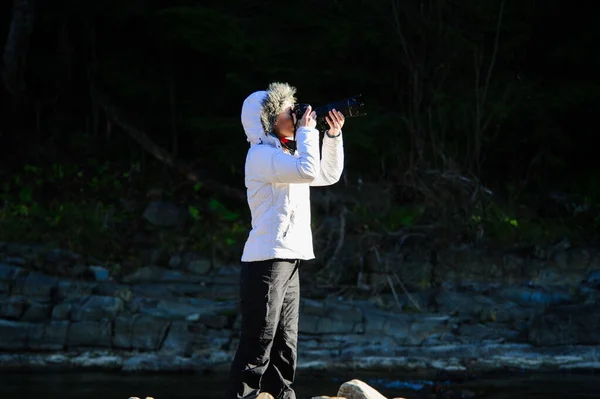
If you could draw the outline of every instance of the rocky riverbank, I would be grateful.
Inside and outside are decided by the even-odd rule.
[[[212,271],[209,261],[185,256],[172,257],[169,268],[146,266],[117,280],[108,267],[88,264],[76,254],[32,246],[0,244],[0,370],[62,370],[71,369],[169,372],[223,370],[227,368],[236,348],[239,323],[237,308],[238,270],[237,266],[224,266]],[[553,273],[553,282],[509,281],[492,283],[472,280],[446,284],[441,288],[398,294],[393,300],[336,298],[303,298],[301,305],[299,367],[315,369],[345,368],[394,370],[424,374],[437,372],[480,373],[507,370],[600,370],[600,306],[597,299],[600,291],[600,255],[588,251],[586,265],[566,267],[571,273],[567,279]],[[72,270],[70,276],[52,276],[44,270]],[[409,311],[402,304],[417,302],[420,311]],[[547,275],[553,270],[549,265],[544,269]]]

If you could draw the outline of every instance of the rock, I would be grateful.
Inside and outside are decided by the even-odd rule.
[[[179,254],[174,254],[176,255],[172,255],[168,263],[169,267],[175,269],[179,269],[183,263],[182,256]]]
[[[355,307],[341,304],[334,304],[311,300],[303,300],[301,303],[301,314],[299,323],[299,331],[303,333],[317,334],[320,333],[332,334],[347,333],[359,333],[364,332],[363,316],[361,310]]]
[[[112,339],[112,323],[108,321],[82,321],[70,323],[67,331],[66,344],[69,347],[110,347]]]
[[[196,313],[195,313],[188,315],[185,319],[186,321],[190,321],[192,322],[200,320],[200,314]]]
[[[107,281],[110,279],[110,275],[109,271],[105,268],[100,266],[89,266],[89,269],[92,273],[94,277],[95,281]]]
[[[507,287],[499,291],[499,295],[516,303],[523,306],[541,306],[561,304],[568,304],[574,301],[573,295],[566,290],[562,291],[554,290],[550,290],[542,288]]]
[[[109,371],[112,370],[120,370],[123,365],[123,357],[104,352],[85,352],[71,359],[72,366],[77,368],[84,369]]]
[[[169,356],[150,353],[148,354],[141,354],[128,358],[123,364],[122,371],[129,372],[173,372],[196,371],[205,371],[209,366],[206,360],[198,358],[185,358],[177,356]]]
[[[69,303],[63,303],[56,305],[52,310],[51,316],[52,320],[59,320],[57,321],[65,320],[69,320],[71,315],[71,310],[73,306],[73,304]]]
[[[198,280],[191,276],[178,271],[169,270],[155,266],[146,266],[137,270],[133,273],[123,278],[124,283],[132,284],[154,282],[166,283],[171,282],[176,282],[191,283]]]
[[[567,305],[550,308],[544,313],[534,317],[528,329],[528,339],[532,344],[540,346],[575,345],[600,345],[600,305],[596,303],[588,305]]]
[[[207,293],[206,292],[206,297],[217,301],[222,301],[239,300],[239,290],[240,292],[239,281],[235,284],[222,285],[216,283],[211,285]]]
[[[219,276],[229,276],[233,278],[232,282],[238,283],[241,270],[241,266],[236,264],[232,264],[234,265],[221,265],[216,271],[216,275]]]
[[[364,382],[357,379],[353,379],[353,380],[343,383],[339,389],[337,396],[342,397],[349,399],[387,399],[383,395],[373,388]]]
[[[0,262],[0,281],[13,281],[22,276],[26,275],[27,273],[26,269],[16,266],[10,265],[4,262]]]
[[[591,272],[590,272],[586,278],[584,279],[583,284],[586,286],[597,289],[600,289],[600,270],[596,270]]]
[[[41,324],[33,323],[36,327],[29,335],[29,348],[33,350],[44,350],[59,351],[64,349],[66,341],[68,326],[68,322],[56,321],[51,321],[53,322]]]
[[[139,309],[140,313],[146,314],[155,317],[177,320],[177,319],[184,320],[189,316],[195,314],[204,314],[203,307],[183,301],[165,300],[160,300],[150,306],[144,306]]]
[[[78,321],[89,321],[112,320],[123,310],[123,301],[119,298],[107,296],[99,296],[94,295],[81,298],[73,304],[71,311],[71,320]]]
[[[51,301],[52,297],[58,286],[58,280],[56,277],[52,277],[39,273],[33,272],[27,276],[21,288],[20,286],[17,281],[16,287],[19,287],[22,294],[29,298],[34,298],[39,301],[44,301],[46,302]]]
[[[594,304],[596,303],[600,303],[600,290],[583,286],[579,287],[578,288],[578,293],[581,295],[583,304],[588,305]]]
[[[228,315],[234,313],[237,309],[237,305],[234,301],[228,302],[216,302],[191,298],[176,300],[162,300],[158,301],[141,303],[139,312],[150,316],[175,320],[185,320],[188,316],[197,321],[209,323],[222,323],[222,319],[216,319],[215,316]]]
[[[473,344],[485,342],[515,342],[519,340],[519,332],[515,330],[510,329],[503,325],[498,323],[483,324],[480,323],[476,324],[468,324],[460,325],[457,340],[462,343],[473,343]]]
[[[208,273],[211,269],[211,261],[207,259],[192,259],[187,262],[185,267],[187,271],[197,275],[203,275]]]
[[[379,335],[353,335],[331,336],[323,340],[315,341],[311,344],[303,344],[303,348],[328,349],[335,351],[342,358],[347,359],[351,359],[355,357],[370,356],[376,356],[382,354],[391,354],[397,352],[400,347],[396,342],[393,337]]]
[[[29,306],[21,318],[21,321],[34,322],[44,322],[50,320],[53,307],[53,305],[34,302],[29,305]]]
[[[177,287],[181,286],[191,288],[188,290],[183,288],[180,295],[184,297],[186,292],[192,292],[192,293],[205,291],[205,289],[199,285],[195,284],[171,283],[172,284],[158,283],[141,283],[139,284],[135,284],[131,286],[132,297],[132,301],[136,301],[138,299],[162,299],[169,298],[176,295],[172,287]]]
[[[228,317],[223,315],[201,315],[197,313],[189,315],[184,320],[191,322],[199,322],[210,328],[217,329],[222,329],[226,327],[229,323]]]
[[[98,284],[94,287],[92,291],[94,295],[106,296],[110,296],[120,298],[124,302],[128,302],[132,300],[133,294],[129,285],[123,284],[119,284],[112,282],[106,282]]]
[[[477,316],[482,312],[501,307],[498,301],[493,298],[492,297],[472,292],[458,292],[440,291],[433,297],[438,309],[441,313],[458,314],[462,316]]]
[[[188,322],[178,321],[173,321],[168,330],[166,339],[165,339],[161,349],[161,352],[168,354],[177,355],[188,356],[191,354],[194,341],[194,337],[190,330]]]
[[[387,335],[392,337],[401,345],[420,345],[433,334],[451,333],[452,327],[449,323],[450,318],[449,316],[434,314],[396,314],[388,312],[384,312],[373,308],[369,310],[363,309],[363,313],[365,316],[365,334],[374,336],[381,335]]]
[[[27,299],[23,296],[12,296],[8,298],[0,301],[0,318],[8,319],[12,320],[16,320],[20,319],[24,312],[27,306]]]
[[[33,246],[25,244],[13,243],[7,243],[4,250],[8,256],[16,256],[29,255],[40,250],[40,247],[36,248]]]
[[[23,266],[27,264],[27,262],[24,258],[20,257],[9,257],[11,256],[7,257],[4,260],[6,263],[14,265]]]
[[[134,296],[161,299],[176,299],[183,297],[193,299],[215,301],[224,301],[237,300],[239,295],[239,283],[234,285],[223,285],[210,282],[209,277],[203,277],[195,276],[190,280],[194,281],[195,278],[200,279],[198,283],[144,283],[136,284],[131,286],[131,291]]]
[[[6,281],[0,281],[0,298],[6,297],[10,294],[11,286],[10,288],[10,283]]]
[[[132,340],[134,319],[136,315],[128,314],[121,314],[115,319],[114,324],[114,332],[112,345],[117,348],[130,349],[132,348]]]
[[[159,266],[163,266],[168,264],[169,260],[169,255],[167,251],[161,248],[151,248],[149,249],[144,249],[140,250],[139,255],[139,261],[144,264]]]
[[[67,274],[67,276],[72,278],[79,279],[93,279],[93,273],[89,268],[88,266],[81,264],[77,264],[70,268]]]
[[[224,331],[209,329],[199,329],[203,333],[199,335],[193,326],[192,330],[197,336],[194,342],[197,346],[202,346],[209,349],[214,349],[218,350],[228,346],[232,338],[232,334],[228,331]]]
[[[212,264],[211,260],[204,257],[199,254],[192,252],[186,252],[184,253],[179,253],[172,256],[169,261],[169,267],[180,270],[184,270],[189,272],[195,275],[204,275],[208,273],[212,268]]]
[[[73,298],[78,299],[82,297],[92,295],[94,290],[98,283],[94,282],[90,282],[73,280],[62,279],[58,281],[57,299],[61,300]]]
[[[52,322],[48,324],[19,322],[4,320],[0,320],[0,349],[12,351],[41,350],[62,350],[65,343],[68,322]]]
[[[32,247],[30,250],[33,255],[39,256],[43,256],[45,263],[50,263],[55,265],[59,265],[72,264],[77,261],[81,260],[81,256],[71,251],[66,250],[62,249],[49,249],[41,247]]]
[[[557,270],[551,268],[546,265],[542,265],[541,264],[542,268],[538,270],[536,275],[529,281],[531,285],[547,287],[552,286],[562,286],[571,284],[576,285],[581,279],[581,273],[571,273],[561,272]]]
[[[188,212],[174,204],[168,202],[156,201],[151,201],[148,205],[143,214],[143,217],[154,226],[170,228],[175,227],[180,228],[185,224],[188,214]]]
[[[115,320],[114,329],[113,346],[118,348],[151,351],[159,350],[162,343],[169,328],[170,322],[166,320],[163,320],[141,315],[121,315]]]
[[[567,251],[562,249],[559,249],[553,253],[551,258],[557,265],[559,267],[562,269],[566,269],[567,268],[569,263],[568,260],[569,257]]]

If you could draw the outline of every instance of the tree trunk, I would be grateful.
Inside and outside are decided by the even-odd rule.
[[[13,9],[12,18],[6,43],[3,56],[4,68],[2,72],[2,77],[4,85],[9,92],[15,97],[19,96],[25,89],[25,83],[23,77],[23,70],[29,46],[29,41],[34,23],[34,18],[35,0],[13,0]]]

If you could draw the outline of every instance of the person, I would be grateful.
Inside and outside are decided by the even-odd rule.
[[[247,154],[245,168],[245,182],[249,207],[251,211],[251,229],[243,250],[240,283],[241,328],[238,346],[230,371],[229,399],[255,398],[264,391],[279,399],[296,399],[293,387],[296,369],[300,295],[299,270],[301,262],[314,258],[311,225],[310,195],[309,187],[332,185],[340,180],[344,164],[342,130],[345,116],[334,109],[325,117],[330,129],[324,134],[321,152],[315,112],[309,107],[299,121],[292,112],[297,89],[286,83],[274,82],[269,85],[267,90],[254,92],[244,100],[240,117],[250,146]]]

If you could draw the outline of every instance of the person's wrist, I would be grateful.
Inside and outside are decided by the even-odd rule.
[[[341,130],[336,133],[338,134],[331,135],[328,129],[326,132],[326,133],[329,138],[336,138],[340,136],[341,134]]]

